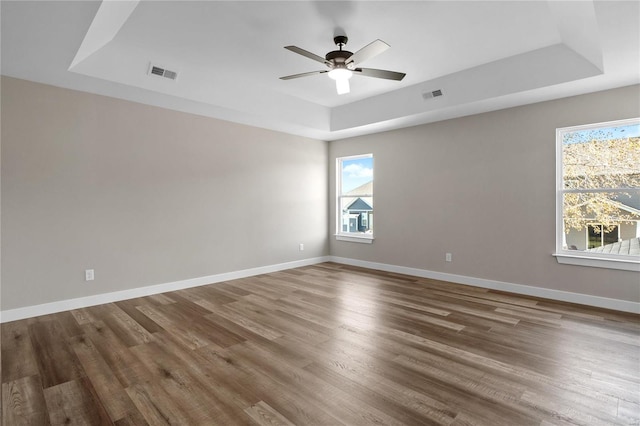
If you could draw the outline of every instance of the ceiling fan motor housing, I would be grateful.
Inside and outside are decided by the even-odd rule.
[[[334,43],[338,46],[340,50],[332,51],[326,54],[325,59],[333,64],[333,68],[345,68],[349,67],[344,63],[354,54],[351,51],[342,50],[342,47],[347,44],[348,38],[345,36],[335,36],[334,39]]]
[[[339,50],[335,51],[332,51],[326,54],[325,58],[332,63],[337,67],[341,66],[345,66],[345,62],[354,54],[352,52],[343,50]]]

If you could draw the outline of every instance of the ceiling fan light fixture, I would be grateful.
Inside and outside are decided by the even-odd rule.
[[[345,68],[335,68],[328,72],[328,76],[332,79],[337,81],[340,80],[347,80],[351,78],[353,74],[353,72],[352,71]]]
[[[349,93],[350,91],[349,79],[352,77],[353,73],[352,71],[345,68],[336,68],[329,71],[328,76],[332,79],[336,81],[336,87],[338,95]]]
[[[340,80],[336,80],[336,86],[337,94],[340,95],[345,94],[350,92],[350,87],[349,80],[347,79],[338,79]]]

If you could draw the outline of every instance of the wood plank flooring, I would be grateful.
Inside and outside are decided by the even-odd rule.
[[[640,425],[640,316],[329,263],[2,324],[2,425],[396,425]]]

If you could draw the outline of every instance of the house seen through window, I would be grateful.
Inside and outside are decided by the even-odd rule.
[[[572,255],[617,260],[627,260],[635,263],[640,260],[640,118],[561,129],[557,130],[558,158],[558,252]]]
[[[342,157],[337,159],[337,236],[348,236],[365,239],[372,239],[374,222],[373,179],[373,154],[357,155],[359,156]]]

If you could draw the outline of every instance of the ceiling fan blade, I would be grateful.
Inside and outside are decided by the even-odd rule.
[[[298,47],[296,46],[285,46],[285,49],[289,50],[295,53],[297,53],[301,55],[326,65],[330,65],[330,62],[325,59],[325,58]]]
[[[366,46],[354,53],[346,62],[346,64],[352,63],[352,62],[357,64],[365,61],[381,53],[391,47],[383,41],[378,39],[372,42]]]
[[[309,72],[297,74],[281,77],[279,78],[282,80],[287,80],[308,76],[318,74],[326,73],[329,71],[312,71],[314,72]]]
[[[364,76],[371,77],[386,79],[400,81],[404,78],[406,74],[392,71],[375,69],[365,68],[357,68],[352,71]]]

